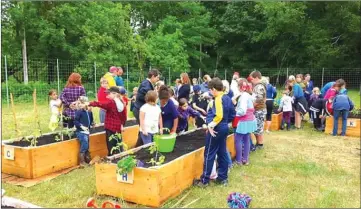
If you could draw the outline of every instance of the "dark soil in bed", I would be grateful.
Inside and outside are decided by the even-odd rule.
[[[189,153],[198,149],[204,146],[205,146],[205,137],[206,133],[205,130],[197,130],[199,131],[192,132],[186,135],[178,136],[177,136],[174,150],[170,153],[160,153],[165,156],[165,160],[163,164],[164,164],[173,160],[185,154]],[[135,153],[136,159],[142,162],[143,166],[140,166],[147,168],[153,166],[152,164],[146,162],[149,162],[151,158],[155,158],[156,154],[155,152],[152,156],[149,152],[148,148],[144,148],[146,149],[142,149]],[[120,159],[116,159],[111,162],[116,163]],[[160,156],[158,153],[158,157]]]
[[[1,205],[1,208],[15,208],[15,207],[3,205]]]
[[[38,138],[36,146],[40,146],[55,143],[59,142],[55,140],[56,134],[50,134],[48,135],[43,135]],[[30,146],[30,142],[23,139],[24,140],[14,142],[12,143],[8,143],[8,145],[16,146],[21,147],[26,147]],[[100,126],[93,128],[90,130],[90,134],[92,134],[102,132],[104,131],[104,126]],[[127,127],[137,125],[136,121],[135,120],[131,120],[126,122],[125,127]],[[69,138],[67,135],[64,135],[64,141],[69,140]],[[71,139],[76,138],[75,131],[74,133],[70,138]]]
[[[352,118],[359,119],[361,118],[361,113],[354,113],[350,112],[348,118]]]

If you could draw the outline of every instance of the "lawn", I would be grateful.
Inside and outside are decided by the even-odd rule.
[[[244,192],[252,197],[251,207],[360,207],[360,140],[353,138],[332,137],[325,134],[314,132],[308,123],[303,130],[273,132],[265,136],[265,149],[251,154],[251,166],[233,168],[229,176],[230,183],[228,187],[221,187],[213,186],[205,189],[191,188],[176,198],[165,203],[164,207],[170,207],[189,191],[191,193],[176,207],[182,207],[199,197],[202,198],[188,207],[206,208],[211,207],[227,207],[226,200],[228,194],[232,192]],[[43,207],[83,207],[88,197],[96,197],[98,204],[105,200],[112,199],[112,197],[100,196],[96,195],[94,166],[83,169],[78,169],[47,182],[28,188],[14,186],[4,183],[2,186],[7,195],[25,200]],[[16,112],[20,131],[25,134],[30,134],[35,127],[32,104],[15,104]],[[2,139],[7,139],[15,137],[14,124],[11,110],[3,104],[2,115]],[[47,126],[50,115],[48,105],[44,102],[38,105],[42,132],[49,132]],[[360,105],[360,97],[357,91],[348,93],[356,104]],[[98,108],[93,108],[96,123],[98,120]],[[128,207],[141,207],[130,203],[121,203]]]

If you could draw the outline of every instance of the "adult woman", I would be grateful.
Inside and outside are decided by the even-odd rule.
[[[168,87],[164,85],[159,87],[159,98],[161,110],[163,124],[163,128],[166,128],[170,130],[170,133],[175,133],[177,129],[178,123],[178,112],[176,107],[172,100],[170,98],[170,94],[171,94]]]
[[[69,77],[64,89],[63,90],[60,96],[63,105],[64,127],[66,127],[70,128],[74,127],[74,119],[75,115],[74,104],[71,103],[75,102],[81,96],[85,96],[85,90],[81,83],[81,75],[77,73],[72,73]]]
[[[182,86],[179,88],[178,93],[178,101],[183,98],[187,99],[187,101],[189,101],[191,90],[190,84],[190,80],[187,73],[183,73],[180,75]]]
[[[269,133],[269,129],[271,125],[272,118],[272,114],[274,102],[275,97],[276,99],[277,93],[276,88],[272,86],[273,85],[269,83],[269,77],[266,77],[266,107],[267,111],[266,118],[266,132]]]

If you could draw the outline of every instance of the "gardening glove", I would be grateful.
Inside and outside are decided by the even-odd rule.
[[[84,131],[88,131],[90,130],[86,127],[82,125],[79,127]]]

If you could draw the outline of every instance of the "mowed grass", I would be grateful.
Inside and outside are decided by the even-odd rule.
[[[251,154],[249,166],[232,168],[230,175],[228,188],[213,185],[204,189],[191,187],[176,198],[166,202],[162,207],[171,207],[189,191],[191,193],[176,207],[182,207],[196,199],[201,198],[189,207],[202,208],[227,207],[227,194],[234,192],[246,193],[252,197],[251,207],[255,208],[300,207],[332,208],[337,207],[356,208],[360,207],[360,141],[356,138],[347,138],[333,137],[317,133],[306,127],[304,130],[294,131],[285,131],[273,132],[265,136],[265,149]],[[29,188],[25,188],[4,183],[2,188],[6,190],[7,195],[25,200],[43,207],[84,207],[88,198],[95,197],[99,205],[102,201],[114,199],[110,197],[96,195],[94,166],[83,169],[78,169],[54,179]],[[123,207],[142,207],[134,204],[122,202]],[[142,191],[139,191],[140,196]]]

